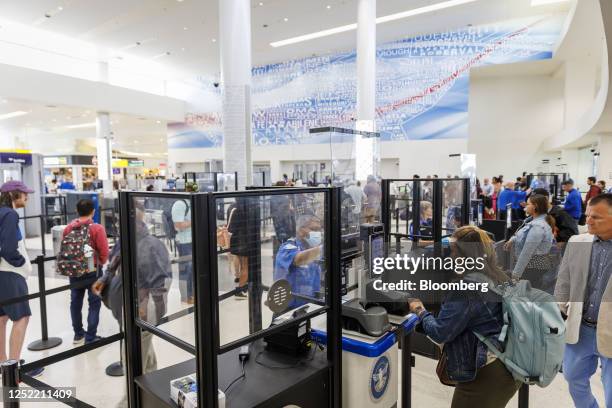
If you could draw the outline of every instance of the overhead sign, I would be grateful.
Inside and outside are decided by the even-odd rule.
[[[26,166],[32,165],[32,153],[8,152],[0,152],[0,163],[7,164],[17,164],[28,165]]]
[[[129,160],[128,165],[128,167],[144,167],[144,160]]]
[[[112,166],[114,168],[126,168],[130,165],[129,164],[128,160],[124,159],[113,159]]]

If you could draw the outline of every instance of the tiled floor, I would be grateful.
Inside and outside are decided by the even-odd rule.
[[[73,386],[77,388],[77,398],[97,407],[120,407],[125,394],[125,377],[114,378],[107,376],[104,371],[107,366],[119,359],[119,344],[115,343],[47,367],[40,380],[54,386]],[[440,384],[435,373],[435,361],[417,356],[413,376],[413,407],[441,408],[450,406],[453,389]],[[69,311],[69,293],[65,292],[51,296],[47,299],[49,334],[64,339],[59,347],[41,352],[23,351],[23,357],[29,362],[72,348],[72,333]],[[222,343],[248,334],[248,302],[231,298],[221,304],[221,337]],[[560,374],[551,385],[544,389],[531,386],[530,407],[570,408],[572,405],[564,379]],[[159,369],[186,360],[191,357],[185,352],[156,337],[154,343]],[[193,342],[194,336],[193,315],[189,315],[162,326],[168,332],[189,342]],[[118,332],[118,325],[108,310],[103,305],[98,333],[104,337]],[[28,331],[26,344],[40,338],[39,301],[30,301],[33,314]],[[168,314],[187,307],[180,303],[176,267],[168,300]],[[233,287],[233,277],[228,269],[226,257],[222,255],[219,260],[220,268],[220,291],[227,291]],[[66,284],[66,278],[57,277],[51,269],[47,273],[46,284],[48,288]],[[603,390],[597,374],[592,382],[594,392],[603,407]],[[263,271],[271,271],[271,249],[267,248],[262,255]],[[37,292],[38,282],[34,276],[28,280],[31,293]],[[23,406],[59,407],[64,405],[57,403],[42,404],[30,403]],[[264,306],[264,326],[270,322],[271,312]],[[271,273],[267,272],[263,278],[265,283],[271,283]],[[37,248],[36,241],[30,241],[30,248]],[[518,402],[514,401],[509,406],[516,407]]]

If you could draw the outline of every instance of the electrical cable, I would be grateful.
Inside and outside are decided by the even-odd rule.
[[[242,379],[244,379],[246,378],[246,374],[245,369],[246,360],[242,360],[241,363],[242,361],[241,367],[242,365],[242,373],[239,377],[235,378],[226,388],[225,387],[224,394],[227,394],[229,389],[235,384]]]

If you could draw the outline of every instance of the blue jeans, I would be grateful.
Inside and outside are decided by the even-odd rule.
[[[600,355],[597,350],[596,337],[596,328],[589,327],[583,324],[580,328],[579,340],[577,344],[570,344],[566,345],[563,363],[563,373],[569,385],[569,390],[576,408],[599,408],[598,404],[591,391],[590,382],[590,378],[595,373],[598,366],[598,362],[601,361],[601,379],[604,387],[605,403],[606,408],[612,406],[612,358],[606,358]]]
[[[184,244],[176,243],[177,246],[179,257],[189,257],[188,260],[179,262],[179,286],[181,301],[186,301],[193,296],[193,265],[191,256],[192,256],[192,243]]]
[[[85,336],[85,341],[89,342],[95,339],[97,332],[97,328],[99,321],[99,315],[101,304],[101,298],[94,294],[90,284],[89,286],[77,289],[71,289],[71,299],[70,308],[72,324],[75,336]],[[85,332],[83,328],[82,316],[82,312],[84,297],[86,290],[88,294],[88,302],[87,331]],[[72,284],[86,280],[92,279],[97,273],[93,272],[84,275],[80,277],[73,277],[69,278],[70,284]]]

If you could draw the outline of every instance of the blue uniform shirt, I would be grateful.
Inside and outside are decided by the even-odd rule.
[[[309,249],[304,244],[295,238],[291,238],[281,245],[278,251],[275,261],[274,276],[274,280],[285,279],[290,283],[292,293],[298,294],[311,297],[315,297],[315,293],[320,291],[321,283],[321,266],[316,260],[305,266],[298,266],[294,264],[294,258],[300,252]],[[289,308],[296,308],[309,302],[300,299],[293,298],[289,304]]]
[[[512,199],[514,192],[513,190],[508,189],[504,189],[499,195],[497,201],[498,206],[498,210],[505,211],[506,209],[507,204],[512,203]]]
[[[564,210],[571,215],[574,219],[579,220],[581,216],[582,212],[582,199],[580,194],[577,189],[572,189],[567,196],[565,202],[564,206]]]
[[[511,197],[512,209],[522,209],[520,203],[526,201],[526,197],[527,193],[523,191],[514,191],[512,196]]]

